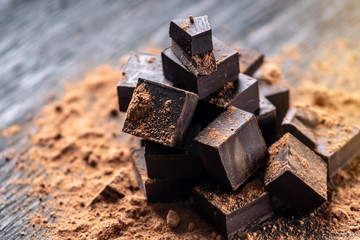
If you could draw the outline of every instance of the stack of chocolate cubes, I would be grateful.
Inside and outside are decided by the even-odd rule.
[[[143,139],[144,147],[133,152],[132,159],[139,186],[149,202],[160,201],[169,201],[192,196],[197,210],[226,238],[232,238],[246,228],[272,216],[275,206],[280,202],[300,214],[310,212],[327,200],[327,174],[326,153],[321,154],[322,145],[315,150],[315,144],[308,128],[314,126],[308,114],[292,115],[284,119],[286,134],[282,135],[281,125],[289,107],[289,90],[283,82],[270,83],[251,77],[262,67],[264,55],[244,49],[236,51],[212,35],[212,31],[207,16],[191,17],[171,21],[169,32],[172,44],[160,54],[132,53],[123,71],[123,76],[117,87],[120,110],[126,113],[123,131]],[[351,140],[342,144],[353,151],[351,157],[355,156],[354,143],[360,138],[358,129],[353,129]],[[336,163],[337,170],[345,164]],[[335,162],[344,155],[340,153]]]

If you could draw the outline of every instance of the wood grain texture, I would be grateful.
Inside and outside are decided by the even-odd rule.
[[[360,4],[350,0],[334,1],[291,0],[287,1],[275,0],[252,0],[234,1],[206,0],[167,1],[163,0],[148,1],[132,0],[117,1],[107,0],[83,0],[75,1],[59,0],[55,1],[41,0],[2,0],[0,6],[0,129],[16,123],[22,127],[21,132],[9,141],[0,137],[0,188],[5,189],[4,197],[0,197],[0,239],[30,239],[38,233],[32,229],[24,229],[25,218],[41,206],[40,200],[31,197],[27,205],[23,204],[30,188],[25,185],[12,184],[13,179],[21,179],[24,172],[14,172],[15,161],[6,161],[4,156],[11,147],[19,150],[27,146],[26,133],[30,126],[26,119],[27,114],[34,115],[48,100],[49,92],[61,93],[63,83],[79,78],[88,70],[102,63],[118,64],[120,57],[135,50],[140,51],[149,47],[165,48],[169,45],[168,24],[171,19],[207,14],[216,36],[231,45],[255,48],[271,56],[276,54],[289,43],[299,45],[303,55],[310,59],[319,54],[318,47],[340,36],[358,42],[359,29],[354,26],[359,20]],[[20,236],[21,231],[27,232],[27,236]],[[34,174],[43,174],[40,170]]]

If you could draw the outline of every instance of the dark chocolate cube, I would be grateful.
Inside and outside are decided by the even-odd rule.
[[[144,155],[144,149],[139,149],[132,152],[132,162],[138,184],[141,191],[147,198],[147,202],[158,202],[156,201],[164,202],[173,201],[173,200],[186,198],[190,196],[193,187],[200,179],[187,178],[183,179],[184,178],[171,179],[163,178],[165,179],[150,178],[147,176],[146,165]]]
[[[271,146],[269,150],[271,154],[265,172],[264,180],[266,189],[271,193],[278,197],[282,201],[288,205],[291,209],[300,214],[307,213],[315,209],[327,200],[327,166],[324,160],[289,133],[286,133],[282,138]]]
[[[213,39],[214,43],[214,52],[217,65],[217,70],[209,75],[201,75],[195,74],[186,68],[176,56],[173,52],[170,47],[166,49],[162,52],[162,59],[164,75],[170,81],[190,91],[198,93],[200,100],[217,91],[227,82],[236,80],[239,73],[238,60],[238,53],[214,37]]]
[[[194,204],[197,211],[206,219],[215,226],[221,235],[227,239],[231,239],[246,229],[269,218],[273,215],[273,210],[271,198],[268,192],[265,191],[262,178],[256,177],[257,178],[252,178],[236,191],[228,191],[215,185],[203,184],[194,188],[193,194]]]
[[[201,126],[197,124],[192,123],[189,128],[185,140],[184,147],[180,149],[169,147],[150,141],[146,141],[145,148],[145,158],[147,169],[148,177],[153,178],[201,178],[204,174],[204,170],[199,154],[194,146],[193,141],[194,137],[201,131]]]
[[[212,94],[208,97],[202,100],[205,102],[207,102],[223,110],[229,106],[233,106],[248,112],[254,113],[259,107],[259,94],[258,81],[253,78],[243,74],[239,74],[238,79],[233,82],[229,82],[224,85],[220,90]]]
[[[263,81],[259,80],[259,88],[260,94],[267,98],[276,108],[277,122],[277,130],[278,132],[277,137],[281,137],[281,125],[282,121],[286,114],[289,108],[290,102],[289,88],[283,83],[282,82],[270,84],[268,84]]]
[[[254,115],[231,106],[211,123],[195,138],[205,167],[212,178],[218,181],[218,183],[224,186],[229,187],[235,190],[264,163],[268,154],[266,145]]]
[[[128,61],[123,70],[123,75],[117,86],[118,99],[120,112],[121,111],[125,113],[129,104],[134,90],[137,84],[139,78],[143,78],[158,82],[163,84],[172,85],[174,84],[166,79],[163,75],[162,64],[160,55],[151,54],[147,53],[141,53],[133,52],[130,56]]]
[[[178,142],[182,141],[184,136],[193,116],[197,104],[198,98],[196,94],[180,89],[140,78],[137,86],[135,90],[127,111],[123,129],[124,132],[149,140],[168,146],[175,146]]]
[[[190,58],[195,55],[204,53],[213,50],[212,35],[212,31],[207,16],[194,17],[192,23],[190,18],[186,19],[178,19],[170,21],[169,35],[178,45]]]
[[[259,103],[260,103],[259,109],[255,113],[258,123],[267,146],[269,146],[276,140],[277,128],[276,108],[270,101],[261,95],[260,94],[260,99]]]
[[[186,68],[196,75],[208,75],[212,73],[217,70],[217,66],[216,64],[214,50],[200,54],[195,55],[190,58],[185,54],[184,54],[183,50],[179,47],[175,41],[171,41],[171,48],[173,52],[175,55]]]
[[[358,128],[337,118],[322,113],[318,113],[306,107],[297,107],[297,108],[290,109],[283,123],[284,130],[293,134],[308,145],[313,146],[312,143],[315,143],[314,151],[322,157],[328,164],[328,172],[329,178],[335,176],[338,170],[349,164],[354,158],[360,154],[359,141],[360,143],[360,132]],[[291,117],[295,114],[295,118]]]
[[[315,113],[311,111],[307,111],[304,109],[297,108],[289,109],[286,115],[283,120],[282,124],[282,128],[284,133],[288,132],[292,134],[304,144],[311,149],[315,149],[316,141],[314,134],[310,129],[317,125],[317,118]]]
[[[232,82],[227,83],[218,91],[212,94],[206,98],[199,101],[198,106],[196,110],[194,118],[199,122],[205,127],[223,112],[229,106],[234,106],[245,111],[253,113],[259,108],[259,94],[258,81],[255,79],[240,73],[238,79]]]
[[[239,56],[240,72],[245,74],[249,76],[253,76],[256,71],[261,67],[264,62],[264,58],[265,58],[264,54],[262,54],[254,50],[252,50],[240,48],[241,49],[237,49],[239,54]]]

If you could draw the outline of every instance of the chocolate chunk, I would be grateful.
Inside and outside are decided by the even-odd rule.
[[[161,179],[155,178],[150,178],[147,176],[146,165],[144,155],[144,149],[140,149],[132,151],[132,162],[133,166],[136,176],[139,187],[141,191],[147,198],[147,202],[155,202],[159,201],[164,202],[190,197],[192,189],[195,184],[198,183],[199,179],[189,178],[166,179],[168,178]]]
[[[170,86],[140,78],[127,111],[123,129],[124,132],[149,140],[168,146],[174,146],[183,139],[183,137],[190,123],[197,104],[198,98],[196,94]]]
[[[146,141],[145,148],[145,158],[147,169],[148,176],[151,178],[201,178],[204,174],[204,169],[198,152],[194,144],[193,140],[197,134],[201,131],[201,126],[196,123],[192,123],[189,127],[186,135],[185,140],[184,146],[180,149],[169,147],[150,141]]]
[[[264,96],[260,95],[260,102],[259,100],[260,105],[259,109],[255,113],[258,123],[267,146],[269,146],[276,140],[277,128],[276,108],[269,100],[264,97]]]
[[[109,203],[113,203],[117,201],[119,199],[124,197],[126,193],[130,194],[131,193],[130,189],[133,188],[130,175],[123,169],[120,169],[105,187],[102,189],[97,193],[95,198],[91,201],[89,205],[92,205],[98,202],[103,201]]]
[[[178,58],[185,67],[196,75],[208,75],[212,73],[217,70],[217,67],[215,59],[214,51],[212,49],[211,51],[200,54],[195,55],[190,58],[185,54],[175,41],[172,41],[171,46],[171,48],[176,57]]]
[[[292,135],[290,133],[286,133],[282,138],[270,147],[270,156],[265,173],[264,180],[266,189],[272,194],[276,196],[282,201],[288,205],[291,209],[300,214],[310,212],[318,207],[327,200],[327,166],[324,160],[307,147]]]
[[[303,109],[295,108],[291,108],[287,113],[283,120],[282,124],[282,128],[284,133],[288,132],[292,134],[304,144],[311,149],[315,149],[316,141],[315,137],[311,129],[317,124],[316,115],[313,111],[307,111]],[[316,122],[310,124],[307,119],[311,119]]]
[[[259,88],[260,94],[267,98],[276,108],[277,122],[277,138],[281,136],[281,125],[282,121],[286,114],[289,108],[290,103],[289,88],[282,83],[275,83],[270,85],[264,82],[259,80]]]
[[[193,194],[194,204],[198,212],[206,219],[215,226],[218,231],[227,239],[231,239],[249,227],[270,218],[273,214],[273,209],[271,199],[269,193],[265,191],[263,181],[261,177],[256,176],[250,179],[241,187],[235,191],[228,191],[215,185],[203,184],[194,188]]]
[[[204,98],[220,89],[227,82],[236,80],[239,73],[238,60],[238,53],[214,37],[213,39],[214,43],[214,51],[217,67],[216,71],[208,75],[198,75],[188,70],[174,54],[170,47],[166,49],[162,52],[162,59],[164,75],[170,81],[190,91],[197,93],[200,99]]]
[[[164,78],[163,73],[161,59],[160,55],[151,54],[147,53],[141,53],[133,52],[130,57],[128,61],[123,70],[123,75],[117,86],[118,99],[120,112],[126,112],[132,96],[134,90],[137,84],[139,77],[147,79],[172,86],[174,84]]]
[[[197,109],[196,109],[194,118],[205,127],[210,123],[224,111],[225,111],[228,106],[234,106],[245,111],[253,113],[259,108],[259,94],[258,83],[256,79],[250,77],[240,73],[238,79],[232,82],[227,83],[218,91],[212,94],[206,98],[199,101]]]
[[[235,190],[264,163],[268,154],[267,148],[254,115],[231,106],[201,132],[195,139],[197,143],[204,165],[210,176],[224,186],[230,187]]]
[[[207,15],[193,18],[193,22],[191,22],[189,18],[187,19],[178,19],[170,21],[169,35],[178,45],[189,58],[197,54],[201,54],[213,50],[212,32]]]
[[[241,49],[237,49],[239,56],[240,72],[250,76],[253,76],[255,72],[259,69],[264,62],[264,54],[262,54],[254,50],[252,50],[240,48]]]
[[[283,123],[284,131],[288,131],[298,137],[308,145],[313,146],[312,143],[315,143],[314,151],[322,157],[328,164],[328,170],[329,178],[335,176],[338,170],[349,164],[354,158],[360,154],[360,148],[358,147],[360,140],[360,130],[356,127],[337,118],[321,113],[321,114],[307,107],[297,107],[290,110],[289,111]],[[290,119],[295,115],[295,121]]]
[[[195,152],[190,152],[186,150],[182,150],[170,147],[165,146],[151,141],[147,141],[145,147],[145,157],[148,175],[151,178],[195,178],[203,175],[204,172],[201,160],[199,154]]]

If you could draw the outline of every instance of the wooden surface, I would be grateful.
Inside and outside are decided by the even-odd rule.
[[[9,148],[22,149],[27,145],[26,133],[29,128],[26,118],[29,114],[33,116],[48,100],[49,93],[61,93],[63,83],[78,79],[88,70],[102,63],[109,63],[117,65],[121,56],[135,50],[140,51],[149,47],[165,48],[169,45],[168,32],[169,21],[174,18],[183,18],[189,15],[208,15],[215,35],[232,46],[242,46],[257,49],[271,56],[280,52],[283,47],[289,44],[299,45],[303,55],[310,59],[319,54],[318,47],[338,37],[344,37],[354,42],[358,42],[359,30],[356,25],[360,19],[360,4],[352,0],[336,1],[254,0],[232,1],[209,0],[195,1],[190,0],[182,1],[141,1],[83,0],[75,1],[59,0],[55,1],[41,0],[1,0],[0,8],[0,130],[12,124],[18,124],[22,126],[20,134],[10,140],[0,138],[0,188],[5,189],[4,197],[0,197],[0,239],[29,239],[37,235],[36,231],[23,228],[26,216],[35,211],[41,204],[38,199],[32,199],[27,207],[22,206],[29,187],[11,184],[12,179],[19,179],[23,173],[18,172],[14,175],[15,161],[5,162],[4,155]],[[20,236],[21,231],[27,232],[27,236]]]

